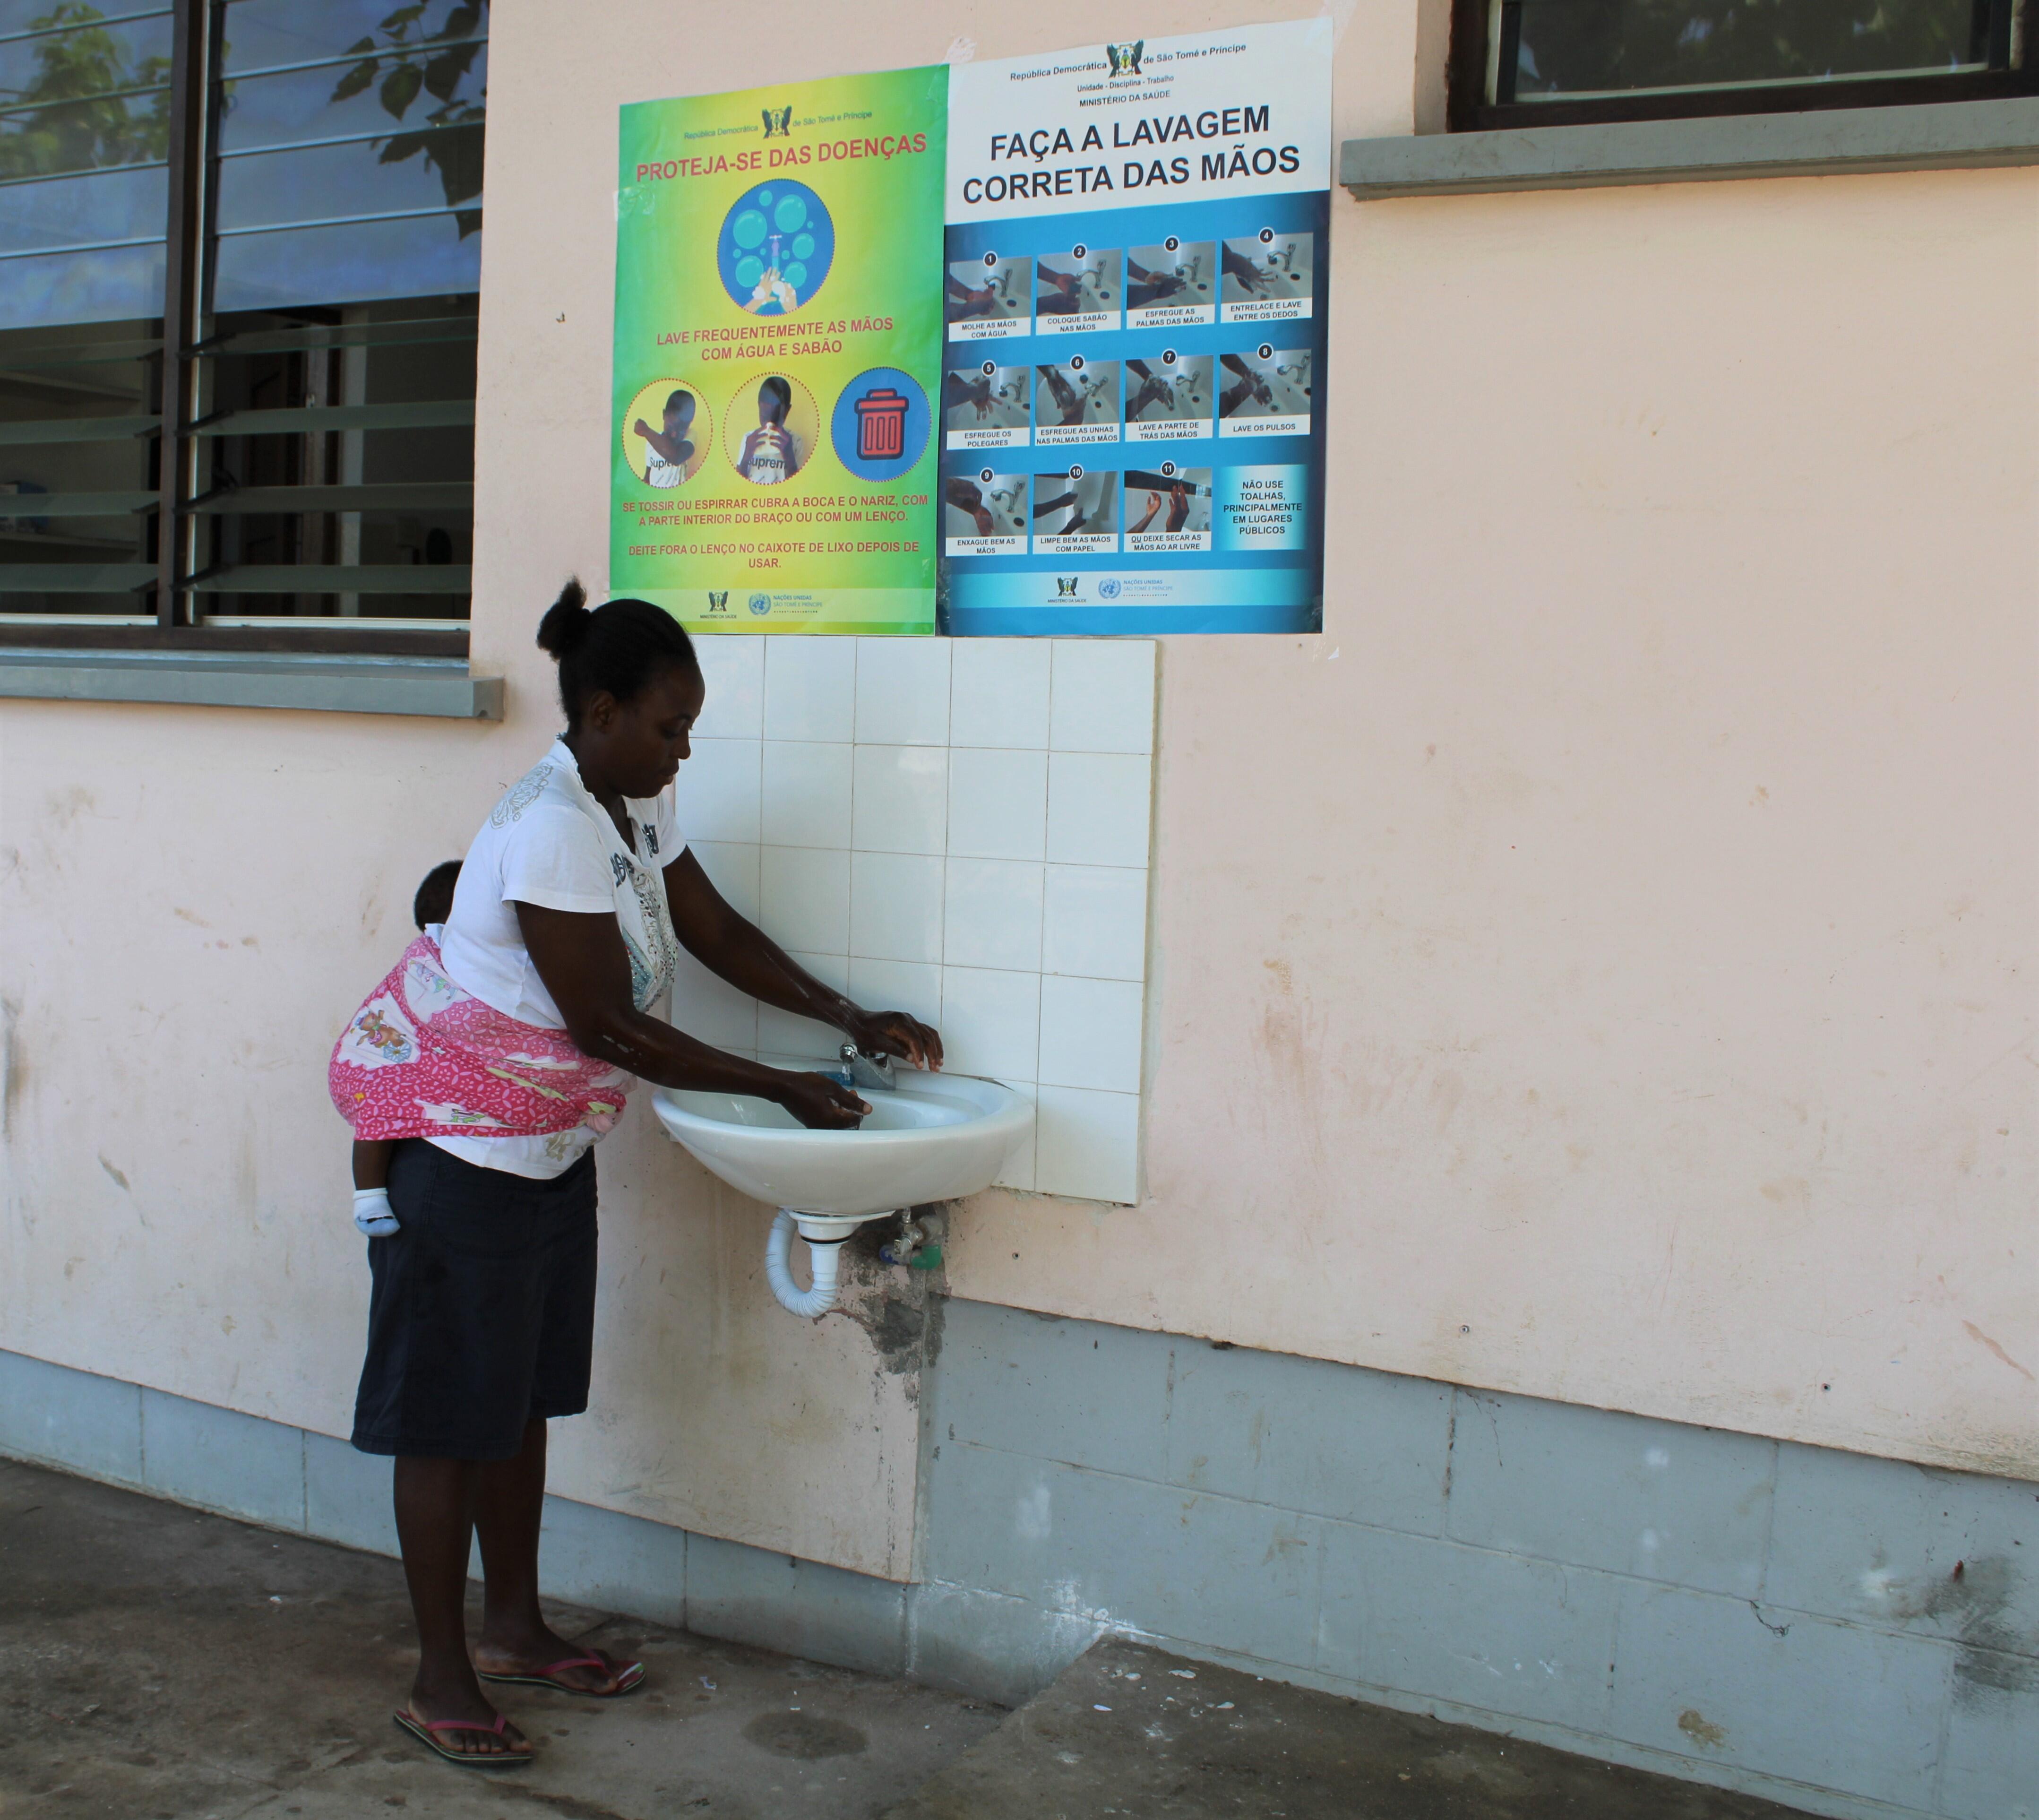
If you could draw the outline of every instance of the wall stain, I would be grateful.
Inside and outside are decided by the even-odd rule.
[[[2018,1372],[2029,1381],[2035,1381],[2033,1373],[2011,1356],[1997,1341],[1979,1329],[1973,1323],[1965,1320],[1962,1324],[1965,1332],[2004,1364]]]
[[[131,1192],[128,1179],[101,1153],[97,1159],[103,1170],[123,1191]]]
[[[1698,1744],[1717,1749],[1726,1747],[1728,1735],[1725,1728],[1708,1720],[1697,1710],[1688,1708],[1680,1714],[1677,1721],[1678,1729]]]

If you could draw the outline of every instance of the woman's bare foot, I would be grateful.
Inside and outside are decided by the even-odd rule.
[[[444,1683],[428,1682],[422,1670],[412,1689],[408,1716],[423,1728],[439,1721],[441,1728],[430,1731],[430,1737],[441,1749],[459,1755],[530,1757],[533,1748],[517,1727],[504,1719],[484,1694],[470,1672],[464,1686],[450,1677]]]
[[[589,1657],[597,1659],[600,1666],[583,1662],[558,1669],[547,1678],[568,1690],[602,1696],[615,1694],[642,1678],[641,1668],[635,1663],[622,1662],[593,1646],[571,1643],[541,1623],[514,1635],[492,1635],[485,1630],[473,1647],[476,1670],[483,1676],[537,1678],[557,1664]]]

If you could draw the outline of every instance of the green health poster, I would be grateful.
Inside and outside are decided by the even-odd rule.
[[[933,401],[941,386],[944,309],[936,285],[943,247],[947,68],[935,66],[632,104],[622,108],[613,368],[610,591],[662,604],[691,629],[918,634],[934,631],[936,571],[932,504],[938,464]]]

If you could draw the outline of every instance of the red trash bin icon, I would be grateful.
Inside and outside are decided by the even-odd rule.
[[[871,390],[855,402],[853,408],[859,419],[858,454],[860,460],[879,461],[897,459],[903,454],[905,420],[909,401],[894,388],[883,387]]]

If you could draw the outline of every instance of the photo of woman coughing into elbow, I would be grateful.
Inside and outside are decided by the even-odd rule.
[[[421,1654],[399,1726],[441,1757],[469,1767],[504,1769],[530,1761],[532,1746],[490,1701],[482,1681],[530,1684],[604,1699],[641,1688],[644,1667],[574,1643],[549,1629],[538,1602],[537,1559],[549,1421],[587,1408],[597,1278],[596,1147],[639,1082],[750,1096],[776,1104],[810,1128],[852,1127],[869,1108],[855,1092],[819,1073],[776,1069],[712,1048],[659,1016],[682,949],[742,993],[842,1031],[863,1050],[932,1069],[943,1060],[938,1034],[902,1012],[867,1010],[811,976],[720,895],[684,842],[685,806],[674,788],[706,691],[689,638],[667,612],[639,599],[616,599],[590,612],[576,583],[544,614],[537,641],[556,660],[564,731],[485,816],[464,863],[439,940],[423,933],[358,1012],[332,1053],[328,1087],[359,1142],[393,1141],[386,1187],[395,1231],[370,1240],[368,1337],[351,1439],[359,1450],[394,1457],[394,1512]],[[471,1537],[478,1534],[485,1580],[484,1617],[470,1655],[462,1614]]]

